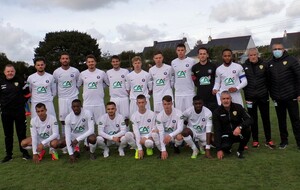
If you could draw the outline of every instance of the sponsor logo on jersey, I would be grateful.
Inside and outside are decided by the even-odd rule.
[[[19,84],[20,83],[16,82],[13,84],[17,87]]]
[[[177,73],[177,77],[180,78],[186,78],[186,71],[178,71]]]
[[[84,130],[85,129],[84,126],[79,126],[75,128],[73,132],[76,133],[82,133]]]
[[[46,83],[49,83],[49,80],[46,80]]]
[[[136,85],[133,87],[133,91],[136,92],[142,92],[143,86],[144,85]]]
[[[205,77],[201,77],[199,80],[200,85],[210,85],[210,76],[203,76]]]
[[[155,83],[156,83],[156,86],[164,86],[165,84],[165,80],[163,79],[157,79]]]
[[[139,128],[140,135],[141,134],[149,134],[149,126],[143,126]]]
[[[91,82],[89,83],[88,84],[88,89],[97,89],[97,82]]]
[[[147,122],[151,122],[151,119],[148,119]]]
[[[193,125],[193,127],[198,133],[205,132],[203,130],[203,126],[197,125]]]
[[[231,72],[235,74],[236,72],[236,70],[234,70]]]
[[[113,83],[113,87],[114,89],[117,88],[122,88],[122,81],[117,81]]]
[[[235,84],[234,77],[232,78],[228,77],[230,78],[225,78],[224,82],[225,84],[225,86],[234,85]]]
[[[37,87],[37,92],[38,94],[47,93],[47,88],[42,86],[43,87]]]
[[[110,131],[106,134],[110,135],[114,135],[118,133],[115,131]]]
[[[72,87],[72,82],[70,81],[64,81],[62,84],[63,89],[64,88],[68,88]]]
[[[174,131],[174,129],[170,127],[164,127],[164,131],[168,133],[170,133]]]
[[[49,136],[50,136],[48,132],[46,133],[41,133],[39,134],[40,138],[45,139],[49,138]]]

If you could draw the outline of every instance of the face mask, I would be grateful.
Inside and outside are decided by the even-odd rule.
[[[283,51],[281,50],[273,50],[273,54],[275,58],[279,58],[282,57],[283,53]]]

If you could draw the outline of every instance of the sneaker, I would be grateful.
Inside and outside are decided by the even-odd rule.
[[[274,149],[276,146],[273,141],[268,141],[270,142],[266,142],[265,145],[267,147],[271,149]]]
[[[33,159],[32,158],[28,153],[23,153],[22,159],[26,161],[29,160]]]
[[[90,151],[90,147],[85,145],[84,146],[85,151],[88,151],[86,152]],[[78,147],[79,149],[79,146]],[[76,147],[75,146],[75,148],[76,148]]]
[[[176,154],[180,154],[180,150],[179,147],[174,146],[174,153]]]
[[[146,151],[147,156],[149,156],[153,155],[153,149],[151,148],[147,148]]]
[[[44,155],[45,155],[46,151],[44,149],[38,154],[38,158],[40,162],[42,160]]]
[[[106,147],[103,152],[103,157],[105,158],[109,157],[109,148]]]
[[[25,112],[25,116],[31,116],[31,112]]]
[[[136,148],[135,153],[135,159],[139,159],[139,152]]]
[[[240,159],[244,159],[245,158],[242,151],[241,152],[237,151],[237,157]]]
[[[51,154],[52,161],[53,160],[58,160],[59,159],[58,154],[54,149]]]
[[[244,150],[248,150],[250,148],[247,146],[248,145],[244,146]]]
[[[80,149],[78,145],[76,145],[74,149],[74,151],[80,152]]]
[[[288,144],[286,143],[281,142],[279,146],[279,149],[283,149],[287,148]]]
[[[191,157],[192,159],[196,159],[199,152],[198,148],[197,150],[196,148],[195,151],[194,149]]]
[[[65,147],[61,149],[63,154],[67,154],[67,152],[68,154],[67,147]]]
[[[124,149],[122,148],[118,148],[119,156],[121,156],[121,157],[125,156]]]
[[[94,153],[90,153],[90,160],[95,160],[96,158],[95,154]]]
[[[252,146],[254,148],[258,148],[260,145],[258,141],[253,141]]]
[[[205,149],[202,147],[200,147],[200,153],[201,155],[205,155]]]
[[[8,156],[4,157],[4,159],[0,162],[3,163],[8,162],[12,160],[12,156]]]

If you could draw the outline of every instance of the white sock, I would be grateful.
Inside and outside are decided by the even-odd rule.
[[[190,135],[186,137],[183,137],[184,141],[190,146],[192,150],[196,150],[197,148],[194,142],[193,141],[191,136]]]
[[[155,144],[157,148],[161,151],[161,147],[159,139],[159,137],[158,133],[153,133],[151,134]]]
[[[177,147],[181,145],[182,145],[183,141],[183,140],[178,141],[178,140],[175,139],[175,146]]]
[[[107,146],[104,141],[104,138],[100,136],[97,136],[97,141],[96,146],[98,146],[102,149],[108,148],[107,147]]]
[[[95,152],[97,147],[97,143],[93,144],[90,143],[89,146],[91,154],[92,153],[94,153]]]

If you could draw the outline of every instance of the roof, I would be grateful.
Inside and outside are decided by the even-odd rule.
[[[271,48],[273,44],[280,43],[282,43],[285,48],[288,49],[292,48],[296,46],[299,46],[300,42],[300,32],[295,32],[297,33],[286,33],[286,37],[272,38],[270,44],[270,48]]]
[[[246,50],[249,43],[250,38],[251,40],[251,35],[247,35],[249,36],[245,36],[233,37],[227,38],[213,39],[206,44],[201,44],[195,47],[194,49],[189,52],[187,56],[193,57],[198,55],[198,50],[200,47],[211,48],[219,46],[223,46],[232,50],[232,51],[241,50]]]
[[[176,46],[180,43],[186,43],[187,41],[187,40],[185,37],[179,40],[163,41],[162,42],[154,41],[154,43],[152,47],[151,46],[149,47],[145,47],[143,51],[143,53],[144,55],[147,51],[154,50],[152,49],[162,51],[166,49],[174,49],[175,52]]]

